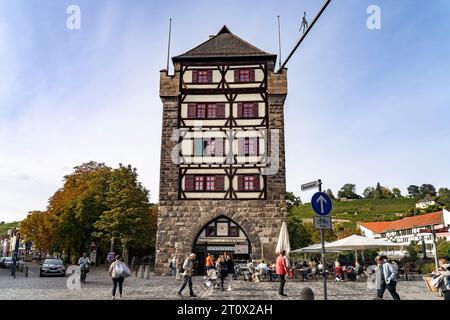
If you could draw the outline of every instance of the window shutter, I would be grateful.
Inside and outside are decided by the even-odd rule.
[[[203,140],[201,139],[194,139],[194,156],[203,156]]]
[[[250,80],[251,82],[255,82],[255,69],[250,69]]]
[[[188,118],[192,118],[190,119],[196,118],[196,105],[194,104],[189,104],[188,107]]]
[[[243,116],[243,103],[239,103],[237,104],[238,110],[237,109],[238,118],[242,118]]]
[[[215,156],[219,157],[223,157],[224,155],[224,148],[225,140],[221,138],[216,138],[215,141]]]
[[[255,176],[254,185],[254,190],[256,191],[260,191],[261,187],[260,189],[260,176]]]
[[[198,72],[197,70],[193,70],[192,73],[192,83],[198,83]]]
[[[244,191],[244,176],[238,176],[238,191]]]
[[[213,81],[213,70],[208,70],[207,73],[207,81],[208,83],[212,83]]]
[[[240,81],[240,71],[239,69],[235,69],[234,72],[234,79],[235,83],[239,83]]]
[[[245,156],[245,138],[239,138],[238,141],[238,154],[236,155],[241,156]]]
[[[221,119],[225,118],[225,104],[217,104],[216,107],[216,118],[221,118]]]
[[[186,175],[185,178],[185,191],[194,191],[194,176],[192,175]]]
[[[252,107],[252,117],[257,118],[259,117],[259,105],[258,103],[254,103]]]
[[[225,188],[224,183],[224,176],[216,176],[215,178],[216,182],[215,187],[216,185],[216,191],[224,191]]]

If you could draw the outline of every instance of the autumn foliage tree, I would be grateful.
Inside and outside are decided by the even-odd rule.
[[[100,217],[95,223],[94,236],[109,239],[113,238],[119,240],[121,244],[125,261],[128,261],[128,254],[130,246],[136,247],[140,246],[143,247],[151,245],[153,240],[151,236],[151,231],[156,229],[154,211],[150,210],[149,193],[138,180],[137,170],[129,166],[120,165],[118,169],[113,170],[111,174],[105,200],[108,209],[103,212]]]
[[[28,214],[28,216],[21,222],[20,227],[21,237],[27,241],[31,241],[35,247],[42,251],[50,252],[52,250],[52,246],[54,242],[54,233],[52,220],[50,212],[33,211]]]
[[[120,165],[118,169],[112,169],[104,164],[93,162],[89,162],[74,168],[74,172],[64,177],[64,184],[49,200],[47,212],[31,212],[27,218],[21,223],[21,231],[25,238],[33,243],[35,247],[48,253],[65,251],[69,259],[89,250],[90,244],[94,241],[98,248],[107,248],[112,237],[118,240],[126,255],[128,247],[150,250],[154,250],[154,245],[156,234],[156,221],[159,207],[149,204],[149,192],[138,182],[136,169]]]
[[[91,234],[95,231],[94,224],[100,217],[102,213],[108,209],[105,198],[112,169],[104,165],[93,162],[89,162],[75,168],[75,172],[64,177],[64,186],[59,190],[50,198],[48,210],[54,218],[55,241],[57,246],[69,252],[74,252],[79,254],[87,250],[93,239]]]

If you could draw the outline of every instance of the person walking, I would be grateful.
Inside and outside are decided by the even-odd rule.
[[[193,297],[197,297],[194,293],[193,289],[192,278],[194,266],[194,262],[197,256],[193,253],[191,253],[185,260],[182,267],[183,283],[181,287],[178,292],[178,296],[182,296],[183,291],[187,285],[189,286],[190,296]]]
[[[276,263],[276,273],[280,278],[280,284],[278,294],[281,296],[288,296],[284,293],[284,289],[286,280],[286,276],[288,272],[286,264],[286,260],[285,258],[286,252],[284,249],[277,258]]]
[[[396,290],[397,282],[397,274],[396,270],[392,264],[386,261],[386,258],[382,256],[377,256],[376,259],[377,266],[375,270],[375,280],[377,292],[377,298],[382,300],[385,290],[387,289],[395,301],[396,300],[400,300],[400,297]]]
[[[232,255],[228,255],[227,258],[226,263],[228,278],[228,287],[227,291],[232,291],[232,286],[231,286],[235,272],[235,267]]]
[[[216,269],[218,273],[218,275],[220,279],[220,286],[223,292],[224,290],[224,281],[227,276],[227,264],[223,256],[220,256],[217,261],[216,264]]]
[[[211,254],[212,253],[208,253],[207,258],[206,256],[205,264],[207,273],[208,275],[208,272],[212,269],[214,269],[214,265],[213,258]]]
[[[110,265],[109,272],[110,276],[112,279],[113,283],[112,296],[112,300],[115,300],[116,290],[117,292],[117,286],[119,286],[119,297],[122,298],[124,277],[125,263],[122,262],[121,259],[120,255],[117,255],[114,262]]]
[[[176,278],[177,270],[177,263],[176,258],[177,257],[173,256],[169,263],[169,267],[171,274],[174,278]]]
[[[439,268],[432,273],[434,275],[433,277],[432,284],[437,288],[438,288],[441,294],[444,298],[444,300],[450,300],[450,263],[449,265],[447,259],[440,259],[439,262]]]

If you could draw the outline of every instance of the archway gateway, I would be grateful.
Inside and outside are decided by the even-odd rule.
[[[211,253],[216,260],[219,255],[232,255],[235,263],[243,263],[248,261],[252,252],[252,248],[250,240],[244,230],[235,222],[225,216],[221,216],[206,224],[194,240],[193,247],[193,251],[197,256],[198,265],[197,266],[196,272],[201,275],[206,273],[205,259],[208,253]]]

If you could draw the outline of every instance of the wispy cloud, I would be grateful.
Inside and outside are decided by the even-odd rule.
[[[159,97],[159,70],[165,66],[168,18],[174,18],[172,54],[181,53],[204,41],[225,23],[238,35],[267,51],[277,52],[276,15],[282,15],[284,58],[298,38],[301,17],[305,9],[310,19],[320,6],[316,0],[260,1],[229,1],[225,2],[199,1],[77,1],[82,10],[82,30],[72,31],[65,28],[65,6],[71,2],[42,1],[36,3],[18,0],[0,2],[0,145],[0,221],[24,218],[29,210],[45,209],[48,199],[62,184],[63,176],[71,172],[74,166],[92,160],[116,166],[120,163],[129,163],[137,167],[142,183],[151,190],[152,201],[158,201],[161,122],[161,103]],[[419,11],[411,9],[409,1],[378,1],[383,13],[383,30],[371,32],[365,27],[366,9],[371,1],[348,0],[333,4],[289,64],[289,94],[286,105],[287,189],[300,193],[300,182],[321,178],[335,191],[346,182],[355,182],[360,189],[376,182],[405,189],[408,184],[430,182],[440,186],[450,182],[450,149],[445,144],[450,132],[447,123],[450,118],[448,84],[450,49],[446,32],[450,27],[446,14],[450,7],[446,1],[437,1],[434,6]]]

